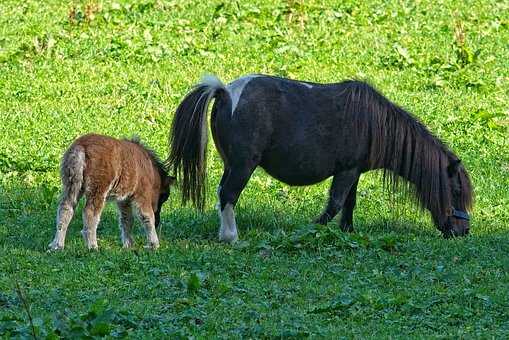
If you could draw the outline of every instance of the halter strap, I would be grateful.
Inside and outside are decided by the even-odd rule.
[[[452,216],[458,219],[467,220],[467,222],[470,218],[469,219],[469,215],[467,212],[455,209],[456,208],[452,208],[451,216]]]

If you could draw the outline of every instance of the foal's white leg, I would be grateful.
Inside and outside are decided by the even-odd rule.
[[[236,242],[238,239],[238,235],[233,205],[231,203],[227,203],[222,211],[220,205],[218,210],[221,224],[219,232],[219,240],[223,242],[232,243]]]
[[[84,227],[82,231],[82,234],[88,249],[98,249],[97,236],[97,227],[99,223],[102,210],[105,202],[105,198],[95,198],[91,199],[87,198],[87,202],[83,211],[83,221]]]
[[[57,215],[56,231],[55,236],[53,240],[49,245],[50,250],[56,250],[63,249],[65,244],[65,239],[68,226],[73,216],[74,212],[74,207],[72,203],[64,197],[59,204]]]
[[[121,240],[124,248],[129,248],[134,244],[131,234],[131,232],[134,220],[131,203],[127,201],[118,201],[117,205],[119,209],[119,215],[121,236]]]

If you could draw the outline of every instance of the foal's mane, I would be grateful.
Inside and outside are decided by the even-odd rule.
[[[393,191],[400,189],[413,191],[422,208],[428,208],[435,218],[451,207],[451,192],[449,174],[451,167],[460,162],[459,158],[441,141],[428,130],[416,117],[390,101],[369,84],[359,81],[352,80],[341,83],[342,92],[345,97],[345,112],[354,122],[354,130],[359,138],[370,141],[368,155],[368,169],[383,169],[384,186]],[[470,209],[472,205],[472,189],[470,180],[466,171],[460,164],[457,168],[460,184],[460,203],[463,207],[458,208]],[[413,189],[407,182],[414,183]],[[400,183],[401,177],[407,181]]]
[[[137,145],[143,149],[148,155],[153,165],[158,171],[162,179],[163,178],[168,177],[168,173],[165,164],[161,160],[154,150],[153,150],[147,146],[142,142],[138,136],[135,136],[130,139],[123,139],[126,141],[131,142]]]

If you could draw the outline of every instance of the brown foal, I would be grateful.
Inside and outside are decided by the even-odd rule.
[[[148,246],[155,249],[159,247],[159,242],[156,229],[160,221],[160,213],[162,204],[168,199],[171,185],[175,179],[168,175],[163,164],[153,151],[144,146],[139,140],[120,140],[106,136],[94,134],[88,134],[76,139],[63,156],[61,164],[61,177],[63,188],[62,197],[58,207],[56,226],[56,234],[53,241],[49,244],[49,248],[53,250],[63,249],[67,229],[79,200],[83,195],[87,198],[83,213],[83,226],[82,234],[89,249],[98,249],[96,232],[102,210],[107,199],[112,199],[116,201],[119,211],[121,236],[123,247],[127,248],[133,245],[131,231],[134,219],[132,208],[134,204],[144,225],[148,241]]]

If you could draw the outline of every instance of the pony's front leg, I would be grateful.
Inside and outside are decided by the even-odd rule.
[[[319,218],[315,220],[315,223],[322,224],[326,224],[334,218],[337,214],[346,204],[347,197],[354,186],[356,187],[359,177],[359,173],[357,169],[351,169],[351,170],[340,172],[334,175],[331,187],[329,193],[329,199],[326,208]]]
[[[223,173],[222,185],[218,188],[219,204],[218,208],[221,225],[219,231],[219,240],[223,242],[232,243],[236,242],[238,239],[238,234],[234,210],[235,205],[241,193],[248,181],[255,167],[233,167]]]
[[[357,187],[359,179],[357,179],[352,186],[347,196],[343,207],[341,213],[341,218],[339,224],[342,231],[347,232],[353,232],[353,211],[355,207],[356,203],[356,199]]]

